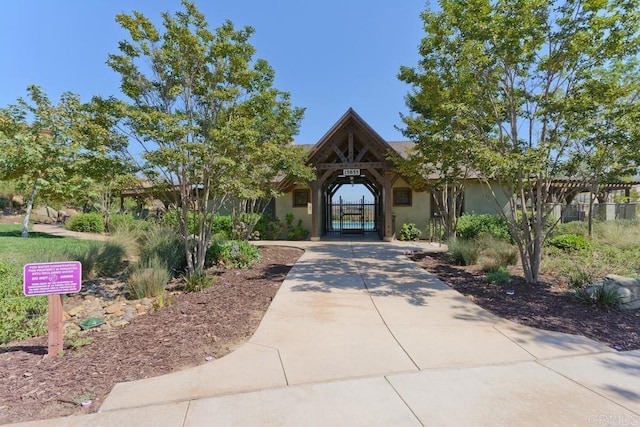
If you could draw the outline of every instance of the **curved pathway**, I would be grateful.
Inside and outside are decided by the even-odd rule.
[[[65,229],[62,225],[54,224],[33,224],[33,232],[39,232],[61,237],[70,237],[79,239],[84,240],[92,240],[103,241],[107,239],[107,235],[103,234],[91,233],[78,232],[72,231]]]
[[[425,243],[337,242],[306,242],[291,244],[307,250],[290,272],[252,338],[244,346],[223,358],[188,370],[159,377],[116,385],[97,414],[46,421],[46,425],[114,425],[134,419],[165,426],[220,425],[591,425],[614,421],[640,424],[640,352],[618,353],[587,338],[533,329],[498,318],[485,311],[406,258],[407,251],[425,248]]]

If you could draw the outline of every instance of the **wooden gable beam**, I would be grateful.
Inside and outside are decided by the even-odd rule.
[[[344,163],[348,163],[349,161],[344,155],[344,154],[337,145],[333,145],[333,151],[339,156],[340,160]]]
[[[356,162],[360,162],[364,156],[368,151],[369,150],[369,146],[364,146],[362,150],[361,149],[358,155],[353,161]]]
[[[378,168],[390,168],[391,164],[388,162],[360,162],[356,163],[345,162],[341,163],[320,163],[315,165],[318,170],[329,169],[333,170],[349,168],[365,169]]]

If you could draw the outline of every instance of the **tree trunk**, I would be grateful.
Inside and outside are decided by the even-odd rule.
[[[23,226],[21,236],[23,238],[29,238],[29,231],[28,229],[31,211],[38,191],[37,186],[34,186],[33,190],[31,193],[27,202],[26,212],[23,221]]]
[[[594,189],[595,186],[592,184],[589,194],[589,199],[588,220],[588,236],[592,238],[593,232],[593,211],[594,203],[596,196]]]

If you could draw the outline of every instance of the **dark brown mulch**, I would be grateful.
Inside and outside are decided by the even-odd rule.
[[[586,336],[618,350],[631,350],[640,349],[640,310],[609,310],[587,304],[577,298],[573,290],[560,279],[545,275],[539,284],[528,285],[517,268],[509,271],[513,276],[510,283],[502,285],[488,283],[485,274],[476,266],[453,266],[445,253],[434,254],[416,254],[411,257],[425,269],[439,277],[446,283],[482,307],[499,316],[521,324],[545,330],[555,331]],[[508,295],[506,290],[514,290],[513,295]]]
[[[197,293],[179,293],[171,296],[166,307],[135,318],[126,327],[90,333],[93,342],[77,349],[66,349],[63,357],[47,357],[46,337],[27,340],[0,347],[0,424],[49,418],[97,411],[105,397],[116,383],[152,377],[204,363],[207,357],[219,358],[241,345],[252,335],[282,282],[293,264],[302,254],[302,250],[279,247],[262,247],[262,261],[247,270],[231,270],[220,272],[213,287]],[[83,407],[79,403],[92,399],[91,406]]]

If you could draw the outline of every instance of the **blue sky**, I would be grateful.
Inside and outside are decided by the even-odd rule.
[[[237,26],[252,25],[256,31],[251,41],[258,51],[256,57],[265,58],[276,70],[276,87],[291,93],[294,105],[307,108],[299,134],[295,139],[297,143],[316,143],[349,107],[353,108],[386,140],[404,140],[396,127],[402,125],[398,114],[405,111],[404,96],[410,88],[396,78],[400,65],[416,65],[418,60],[417,48],[423,34],[419,13],[426,8],[424,0],[325,0],[317,2],[305,2],[298,0],[255,0],[211,1],[199,0],[195,2],[213,29],[229,18]],[[43,87],[54,101],[64,91],[78,92],[85,101],[93,95],[119,96],[119,78],[105,63],[108,53],[117,53],[117,42],[126,37],[126,33],[115,21],[115,14],[137,10],[159,24],[161,11],[174,11],[180,8],[179,0],[30,0],[26,1],[3,1],[0,14],[0,38],[3,42],[3,58],[4,66],[0,67],[0,106],[6,106],[25,94],[26,86],[33,83]]]

